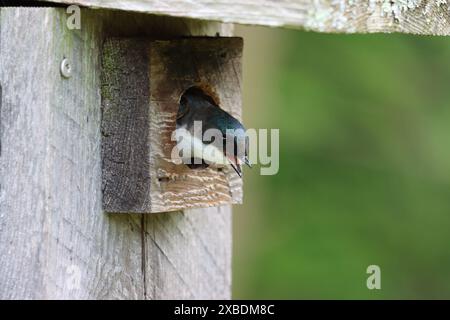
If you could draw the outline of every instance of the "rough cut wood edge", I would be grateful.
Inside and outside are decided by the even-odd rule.
[[[175,164],[171,157],[176,144],[172,139],[178,108],[179,98],[184,90],[194,85],[205,87],[216,95],[219,105],[239,119],[241,115],[241,63],[243,42],[241,38],[225,37],[194,37],[187,39],[163,40],[119,38],[109,38],[105,43],[103,50],[102,91],[102,107],[103,208],[108,212],[152,213],[242,203],[242,180],[230,167],[219,171],[215,167],[193,170],[182,164]]]
[[[65,14],[63,9],[1,8],[0,13],[0,83],[2,87],[1,107],[0,210],[0,299],[173,299],[190,298],[227,299],[231,298],[231,207],[227,206],[151,215],[105,214],[101,207],[100,100],[100,73],[99,50],[105,34],[128,36],[144,35],[167,38],[183,35],[202,36],[219,34],[230,37],[233,31],[230,25],[140,14],[128,14],[118,11],[82,11],[83,22],[82,31],[70,31],[65,28]],[[72,78],[64,81],[59,74],[59,64],[63,54],[70,56],[74,69]]]
[[[205,0],[49,0],[55,2],[69,4],[77,4],[94,8],[106,8],[171,16],[192,18],[233,23],[261,25],[279,27],[300,28],[322,32],[359,33],[388,32],[398,32],[418,34],[441,35],[450,35],[450,0],[294,0],[288,1],[266,0],[241,0],[237,1],[219,0],[215,1]]]
[[[147,46],[145,40],[132,40],[128,38],[118,39],[110,38],[105,41],[102,52],[101,90],[102,94],[102,171],[103,209],[111,213],[118,213],[131,212],[136,213],[151,212],[150,193],[150,148],[148,144],[149,136],[149,83]]]

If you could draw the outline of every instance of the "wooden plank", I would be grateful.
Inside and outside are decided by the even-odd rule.
[[[20,298],[25,299],[89,299],[214,298],[230,298],[231,271],[231,211],[229,206],[153,215],[149,216],[124,214],[106,215],[101,208],[100,49],[105,35],[140,36],[144,34],[167,38],[183,35],[231,35],[232,29],[226,25],[127,13],[82,10],[82,30],[72,32],[65,27],[65,10],[58,9],[4,8],[0,12],[0,106],[1,122],[0,189],[0,299]],[[69,79],[62,79],[58,66],[65,55],[71,61],[73,73]]]
[[[101,31],[94,17],[85,12],[81,31],[70,31],[65,27],[66,15],[63,9],[6,8],[1,10],[0,31],[0,81],[2,88],[1,106],[2,148],[0,163],[1,185],[0,214],[0,299],[41,299],[144,298],[141,246],[141,220],[139,216],[122,215],[110,216],[103,214],[101,206],[100,109],[99,76],[99,51],[101,40]],[[64,55],[71,61],[73,73],[70,79],[61,78],[59,67]]]
[[[106,8],[179,17],[183,17],[234,23],[262,25],[280,27],[299,28],[322,32],[362,33],[381,32],[399,32],[419,34],[444,35],[450,35],[450,19],[449,8],[450,4],[448,0],[302,0],[279,1],[275,0],[241,0],[237,1],[219,0],[215,1],[203,0],[50,0],[57,3],[76,4],[94,8]]]
[[[231,299],[231,245],[232,241],[231,226],[231,205],[201,209],[190,209],[183,212],[162,213],[144,216],[145,224],[144,253],[145,285],[146,299],[182,299],[186,298],[195,299]],[[223,36],[233,36],[233,29],[230,25],[181,19],[172,19],[163,18],[156,33],[163,37],[177,37],[181,35],[202,36],[213,36],[219,34]],[[240,114],[241,110],[233,109],[234,114]],[[149,19],[144,14],[141,19]]]
[[[202,209],[192,209],[174,213],[160,213],[145,216],[146,224],[145,252],[146,262],[145,266],[146,272],[146,296],[150,299],[231,299],[231,206],[227,206]]]
[[[116,39],[106,39],[103,49],[101,85],[102,89],[102,151],[103,205],[104,210],[114,213],[133,212],[138,213],[151,212],[150,191],[150,176],[149,115],[149,83],[147,45],[145,41],[126,38]]]
[[[103,114],[102,118],[103,150],[104,209],[109,212],[122,212],[149,213],[174,211],[191,208],[208,207],[242,202],[242,179],[230,168],[219,169],[211,167],[193,170],[171,158],[176,142],[171,138],[175,128],[180,96],[185,90],[194,85],[204,87],[215,95],[219,105],[236,117],[240,119],[241,103],[241,73],[242,39],[230,37],[203,37],[197,38],[158,41],[146,39],[112,38],[106,41],[103,52],[102,95]]]

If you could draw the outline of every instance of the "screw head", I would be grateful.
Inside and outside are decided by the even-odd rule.
[[[70,78],[72,74],[72,67],[68,59],[66,58],[64,58],[61,63],[60,68],[61,75],[65,78]]]

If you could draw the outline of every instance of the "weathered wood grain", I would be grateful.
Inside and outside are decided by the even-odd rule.
[[[162,15],[220,21],[231,23],[251,24],[281,27],[302,28],[309,30],[324,32],[342,32],[347,33],[364,32],[399,32],[419,34],[450,35],[450,2],[446,0],[282,0],[241,0],[237,1],[219,0],[215,1],[205,0],[49,0],[54,2],[70,4],[77,4],[94,8],[108,8]]]
[[[149,91],[148,58],[146,46],[146,42],[142,40],[130,40],[125,38],[121,40],[117,39],[108,39],[105,43],[103,49],[101,85],[102,89],[102,146],[103,208],[108,212],[133,212],[138,213],[151,212],[150,191],[150,167],[149,124],[150,120]]]
[[[142,34],[142,26],[150,25],[144,32],[164,37],[183,35],[227,34],[230,27],[215,23],[202,23],[139,15],[131,15],[112,12],[82,10],[82,30],[72,32],[65,27],[65,11],[61,9],[2,8],[0,12],[0,138],[1,142],[0,167],[0,299],[117,299],[182,298],[189,289],[191,297],[226,298],[230,296],[230,279],[231,215],[229,207],[200,210],[190,213],[166,213],[154,217],[124,214],[110,215],[103,213],[101,204],[100,49],[106,35],[113,33],[107,26],[124,24],[128,27],[119,29],[122,36]],[[62,78],[58,69],[64,56],[71,61],[73,73],[69,79]],[[181,274],[185,283],[194,284],[188,289],[179,284]]]
[[[0,298],[142,298],[144,293],[141,266],[141,241],[140,218],[126,215],[108,216],[101,211],[99,54],[101,31],[94,18],[85,15],[82,31],[70,31],[65,28],[65,11],[53,9],[10,9],[1,10],[0,81],[2,85],[2,153],[0,161],[1,178],[0,221]],[[59,65],[65,56],[71,61],[73,72],[72,77],[66,80],[60,76]]]
[[[145,216],[146,224],[145,251],[146,289],[146,296],[150,299],[229,299],[231,295],[231,206],[225,206],[202,209],[192,209],[170,214],[166,213],[159,213]]]
[[[183,164],[175,162],[172,158],[172,151],[177,143],[171,138],[175,128],[180,96],[188,88],[195,85],[206,88],[215,95],[220,106],[240,119],[241,103],[241,73],[242,39],[238,38],[201,37],[175,40],[160,40],[117,38],[111,38],[106,41],[103,52],[102,102],[103,106],[102,128],[103,140],[103,199],[104,209],[109,212],[130,212],[141,213],[164,212],[237,203],[242,202],[242,180],[230,167],[219,171],[215,167],[193,170]]]

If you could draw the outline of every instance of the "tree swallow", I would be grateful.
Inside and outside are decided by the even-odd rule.
[[[207,94],[201,89],[197,87],[190,87],[183,95],[180,100],[178,113],[176,122],[177,128],[177,136],[178,146],[185,148],[190,148],[189,156],[185,156],[183,160],[189,160],[189,168],[206,167],[210,164],[220,166],[230,165],[241,178],[242,172],[241,165],[244,163],[251,167],[248,158],[249,143],[245,133],[245,128],[238,120],[222,109],[216,104],[212,97]]]

